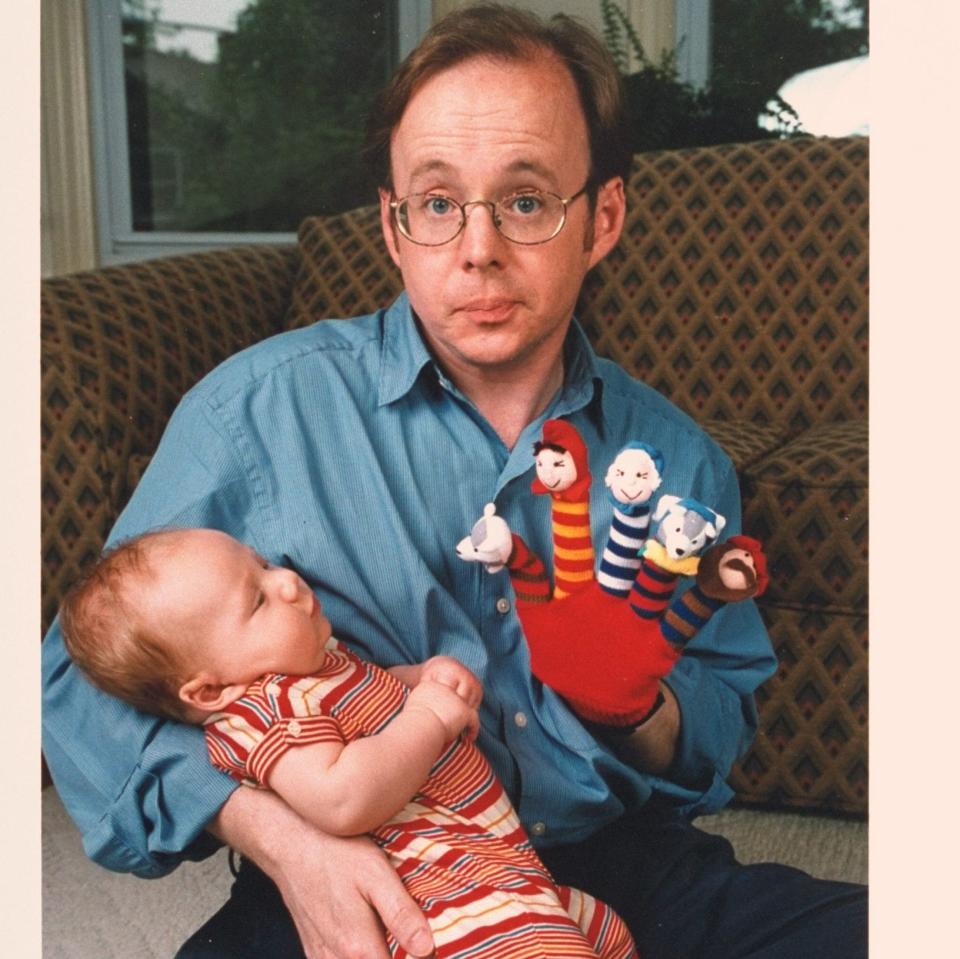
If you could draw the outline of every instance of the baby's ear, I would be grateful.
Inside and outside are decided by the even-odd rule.
[[[187,681],[181,686],[178,694],[181,701],[193,708],[208,714],[220,711],[224,709],[243,695],[247,688],[247,684],[224,684],[216,682],[209,674],[202,673]]]

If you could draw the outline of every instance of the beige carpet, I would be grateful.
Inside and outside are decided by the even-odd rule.
[[[148,881],[105,871],[85,858],[77,832],[52,787],[42,794],[43,852],[43,959],[171,959],[181,943],[225,900],[231,881],[225,849],[201,863],[187,863],[166,878]],[[697,821],[702,828],[725,835],[734,843],[742,862],[785,861],[825,878],[867,881],[866,824],[790,814],[778,814],[735,810]]]

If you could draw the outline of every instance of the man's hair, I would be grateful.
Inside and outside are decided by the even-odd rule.
[[[393,189],[390,155],[390,140],[411,98],[423,83],[445,70],[476,57],[525,62],[536,61],[546,52],[553,55],[569,70],[577,89],[589,136],[591,200],[596,197],[596,186],[615,176],[628,176],[631,159],[626,133],[621,80],[615,63],[598,37],[575,19],[561,13],[546,21],[529,12],[493,3],[479,3],[452,12],[432,26],[375,101],[368,119],[364,159],[379,186]]]
[[[60,623],[66,649],[75,663],[94,685],[144,711],[180,720],[186,719],[185,707],[177,694],[186,677],[184,666],[177,654],[175,644],[169,642],[162,633],[163,624],[146,622],[141,612],[141,600],[155,574],[152,563],[158,550],[171,545],[176,530],[164,530],[146,533],[123,542],[106,552],[69,590],[60,609]]]

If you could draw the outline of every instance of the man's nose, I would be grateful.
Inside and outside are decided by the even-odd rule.
[[[497,229],[495,223],[496,213],[492,202],[479,200],[463,204],[465,223],[460,238],[460,252],[466,264],[476,267],[483,267],[500,262],[503,254],[503,246],[507,242]]]

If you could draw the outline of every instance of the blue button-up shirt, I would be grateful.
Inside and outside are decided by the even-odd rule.
[[[665,460],[661,492],[695,496],[727,516],[729,533],[739,531],[739,492],[730,461],[690,418],[611,362],[597,359],[575,322],[565,344],[565,382],[543,416],[529,424],[512,450],[434,364],[404,295],[390,309],[353,320],[327,321],[271,338],[231,358],[190,391],[179,406],[143,479],[109,537],[111,543],[162,525],[217,527],[254,546],[266,559],[295,568],[315,590],[340,639],[381,666],[419,662],[439,653],[455,657],[477,674],[484,686],[481,744],[538,845],[578,840],[658,793],[687,813],[717,809],[732,795],[723,778],[756,731],[752,692],[775,668],[769,641],[752,601],[732,604],[699,633],[667,679],[680,704],[682,723],[676,760],[665,778],[639,772],[622,763],[587,731],[559,697],[532,677],[507,571],[494,574],[457,558],[454,547],[490,503],[549,565],[552,552],[549,497],[531,495],[532,447],[547,417],[568,417],[586,441],[594,474],[590,511],[596,546],[602,549],[612,513],[601,476],[626,441],[642,440],[662,450]],[[63,801],[80,828],[88,855],[109,868],[156,876],[213,847],[202,830],[236,785],[210,765],[200,729],[145,715],[93,689],[68,662],[56,623],[43,642],[44,750]],[[596,656],[604,656],[603,636],[596,636]]]

